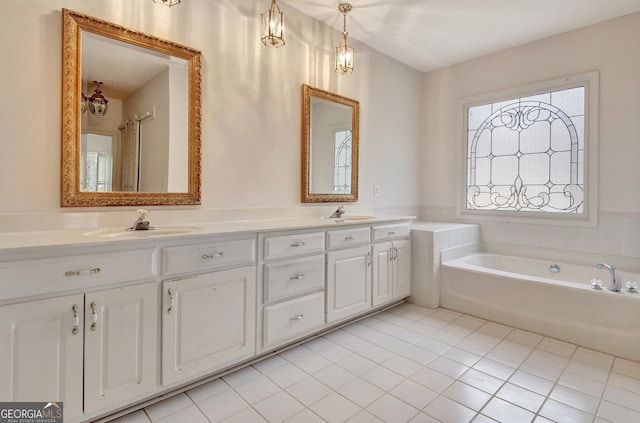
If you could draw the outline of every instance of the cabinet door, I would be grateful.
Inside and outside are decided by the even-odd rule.
[[[353,315],[371,308],[371,255],[370,246],[327,253],[327,322],[333,322]]]
[[[411,261],[410,240],[394,241],[392,246],[395,248],[393,264],[393,299],[405,298],[411,294]]]
[[[45,401],[50,402],[63,402],[65,421],[82,415],[83,363],[83,316],[84,298],[82,294],[9,305],[0,307],[0,382],[0,401],[15,402]]]
[[[156,343],[157,337],[158,295],[156,283],[148,283],[86,294],[85,305],[85,412],[92,412],[139,396],[155,388],[157,381],[157,352]]]
[[[392,285],[393,277],[393,258],[394,256],[391,243],[382,243],[373,245],[373,281],[372,304],[374,307],[393,300],[393,289]]]
[[[191,376],[204,375],[255,355],[256,269],[252,266],[190,277],[163,281],[162,330],[162,384],[167,385]]]

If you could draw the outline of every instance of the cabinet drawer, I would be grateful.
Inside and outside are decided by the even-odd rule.
[[[324,255],[317,255],[315,256],[286,261],[270,263],[264,265],[264,302],[267,303],[288,298],[305,293],[324,289]]]
[[[50,293],[75,289],[85,289],[101,285],[106,283],[132,281],[147,278],[154,277],[154,248],[128,251],[110,252],[33,260],[28,260],[0,263],[0,300],[32,295]]]
[[[409,223],[402,223],[398,224],[392,224],[388,225],[374,226],[373,231],[374,241],[378,241],[382,240],[398,238],[403,237],[408,237],[410,232],[410,227]]]
[[[316,232],[312,233],[303,233],[290,235],[276,236],[272,236],[264,238],[264,259],[267,260],[277,258],[283,258],[312,253],[320,252],[324,252],[324,232]]]
[[[203,244],[163,248],[162,274],[170,274],[213,269],[231,266],[238,266],[252,264],[255,262],[255,238],[245,239],[222,241]]]
[[[327,239],[328,249],[332,249],[356,245],[360,245],[369,243],[371,238],[370,233],[371,231],[369,227],[361,227],[359,228],[353,228],[338,230],[332,230],[327,232]]]
[[[323,325],[324,321],[324,293],[321,292],[270,306],[264,308],[264,315],[263,322],[264,326],[263,335],[263,342],[265,347],[271,346],[305,333],[310,331]]]

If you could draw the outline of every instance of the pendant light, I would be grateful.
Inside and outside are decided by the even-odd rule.
[[[342,3],[338,5],[338,9],[343,15],[343,30],[341,42],[337,48],[336,46],[335,67],[335,72],[342,74],[352,73],[354,68],[354,49],[349,45],[348,36],[346,29],[346,16],[352,9],[352,5],[348,3]]]
[[[100,88],[103,83],[102,81],[92,81],[96,84],[96,88],[92,96],[87,99],[89,111],[94,115],[98,116],[102,116],[106,115],[108,108],[108,100],[103,96]]]
[[[284,37],[285,27],[285,21],[284,14],[282,13],[275,0],[271,0],[271,4],[268,10],[261,14],[261,37],[262,43],[266,46],[279,47],[285,45]]]

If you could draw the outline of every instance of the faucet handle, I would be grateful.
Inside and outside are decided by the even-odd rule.
[[[633,292],[631,293],[639,292],[637,291],[638,287],[638,283],[635,281],[627,281],[625,284],[626,287],[628,292]]]
[[[144,209],[138,209],[137,212],[139,218],[141,219],[145,219],[149,213],[148,210]]]

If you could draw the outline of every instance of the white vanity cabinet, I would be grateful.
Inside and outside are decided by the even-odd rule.
[[[372,302],[374,307],[395,300],[401,299],[410,295],[411,283],[411,274],[409,230],[408,224],[394,224],[373,227],[374,240],[373,249],[373,287]]]
[[[0,377],[0,401],[60,401],[64,403],[64,420],[72,420],[88,413],[136,398],[156,388],[157,291],[155,282],[142,283],[132,280],[132,285],[99,290],[94,289],[124,282],[123,275],[128,273],[137,277],[153,277],[153,249],[125,252],[112,252],[0,263],[0,280],[4,283],[12,282],[25,292],[31,288],[31,296],[49,292],[52,298],[30,300],[26,297],[18,297],[13,301],[4,297],[0,312]],[[63,295],[71,287],[80,292]]]
[[[255,355],[256,293],[255,243],[257,237],[253,234],[242,238],[216,239],[207,243],[163,248],[163,273],[200,272],[196,274],[168,279],[162,282],[162,384],[166,386],[188,379],[209,374]]]
[[[64,402],[64,416],[70,419],[80,416],[83,411],[83,337],[84,295],[78,294],[67,296],[0,306],[0,381],[0,401],[10,402],[42,400]]]
[[[372,307],[371,294],[372,261],[370,241],[370,226],[327,231],[329,250],[327,254],[327,290],[326,294],[327,316],[327,322],[332,323],[366,311]]]
[[[158,305],[157,284],[153,282],[85,294],[84,339],[85,337],[84,404],[85,413],[99,410],[139,396],[156,388],[157,380],[157,313]]]
[[[266,351],[321,328],[325,324],[324,311],[324,284],[325,278],[324,265],[324,231],[298,231],[294,232],[259,234],[260,258],[260,275],[261,301],[259,318],[261,323],[260,351]]]

